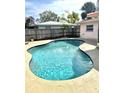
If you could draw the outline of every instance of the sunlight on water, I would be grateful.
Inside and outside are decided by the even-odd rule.
[[[60,40],[49,43],[50,44],[34,47],[28,50],[32,55],[32,59],[29,65],[32,72],[37,76],[47,80],[63,80],[72,79],[80,76],[88,72],[93,67],[93,63],[92,62],[88,55],[87,55],[79,49],[79,45],[84,42],[78,40]]]

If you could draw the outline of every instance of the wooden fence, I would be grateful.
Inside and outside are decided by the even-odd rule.
[[[37,29],[39,28],[31,29],[25,29],[25,41],[30,41],[32,39],[36,40],[47,39],[51,39],[61,37],[79,37],[80,35],[80,30],[79,26],[75,26],[75,27],[72,28],[72,27],[65,29],[61,28],[57,28],[56,30],[56,28],[52,29],[51,28],[45,29]]]

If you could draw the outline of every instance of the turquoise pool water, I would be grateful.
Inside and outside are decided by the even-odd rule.
[[[83,41],[79,40],[57,40],[45,45],[42,45],[31,48],[28,51],[32,54],[32,58],[29,65],[32,72],[37,76],[44,79],[49,80],[66,80],[75,78],[80,76],[90,71],[90,70],[93,66],[93,64],[90,58],[87,54],[83,52],[79,49],[79,45],[83,43]]]

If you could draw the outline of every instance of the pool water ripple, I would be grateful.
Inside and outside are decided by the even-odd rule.
[[[85,53],[79,49],[79,47],[83,42],[84,41],[76,40],[57,40],[45,45],[42,45],[30,48],[28,51],[32,54],[32,58],[29,65],[32,72],[37,76],[44,79],[49,80],[66,80],[75,78],[80,76],[88,72],[92,69],[93,65],[91,58]]]

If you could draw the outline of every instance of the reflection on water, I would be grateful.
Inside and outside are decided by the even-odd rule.
[[[87,55],[79,49],[79,45],[83,43],[79,40],[62,40],[58,41],[57,39],[57,41],[49,43],[50,44],[34,47],[28,50],[32,55],[32,59],[29,65],[32,72],[37,76],[44,79],[51,80],[65,80],[75,78],[80,76],[88,72],[93,66],[92,62],[88,55]]]

